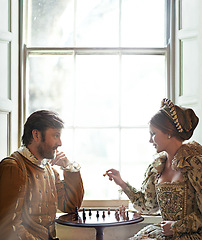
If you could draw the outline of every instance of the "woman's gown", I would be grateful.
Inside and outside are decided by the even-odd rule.
[[[163,183],[158,183],[158,179],[165,165],[166,159],[165,155],[158,157],[149,167],[140,192],[128,184],[126,189],[124,191],[131,201],[136,209],[144,213],[153,213],[160,210],[163,221],[175,221],[172,225],[173,232],[173,236],[167,238],[162,232],[161,225],[160,224],[149,225],[141,230],[133,237],[129,240],[142,239],[155,239],[160,240],[165,239],[198,240],[202,239],[202,219],[201,215],[202,209],[202,190],[201,186],[202,182],[201,164],[202,154],[202,146],[195,142],[183,144],[176,154],[172,166],[175,170],[180,168],[183,175],[183,182]]]

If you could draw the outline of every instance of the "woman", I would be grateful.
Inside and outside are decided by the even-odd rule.
[[[149,123],[150,135],[150,141],[156,149],[159,154],[158,158],[149,166],[145,175],[145,179],[142,185],[141,191],[138,191],[127,183],[122,180],[119,171],[114,169],[110,169],[106,172],[110,180],[114,180],[115,183],[119,185],[134,205],[134,208],[143,213],[152,213],[160,210],[163,221],[158,225],[151,225],[147,226],[137,233],[132,239],[201,239],[201,233],[202,219],[201,215],[202,209],[202,196],[201,186],[202,182],[201,175],[202,146],[196,142],[192,142],[183,144],[184,141],[190,139],[199,121],[193,110],[179,107],[167,99],[163,99],[160,110],[152,117]]]

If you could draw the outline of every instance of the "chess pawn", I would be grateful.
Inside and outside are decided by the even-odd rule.
[[[118,213],[119,212],[115,213],[116,220],[119,221],[120,219],[120,217]]]
[[[104,220],[105,216],[105,211],[103,211],[102,219],[103,218]]]
[[[110,215],[110,208],[108,208],[108,215]]]
[[[89,216],[93,215],[92,214],[92,212],[90,208],[89,210]]]
[[[119,218],[119,213],[117,209],[115,211],[115,215],[116,219]]]
[[[96,217],[99,218],[99,211],[97,209],[97,212]]]

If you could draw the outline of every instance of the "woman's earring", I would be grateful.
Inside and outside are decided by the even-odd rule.
[[[171,137],[171,135],[168,135],[168,139],[172,138]]]

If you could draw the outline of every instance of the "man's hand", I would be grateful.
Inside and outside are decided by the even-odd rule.
[[[69,162],[69,161],[66,156],[63,152],[58,152],[60,151],[56,150],[56,156],[55,158],[50,160],[49,162],[53,167],[53,165],[57,165],[63,167],[67,167]]]

